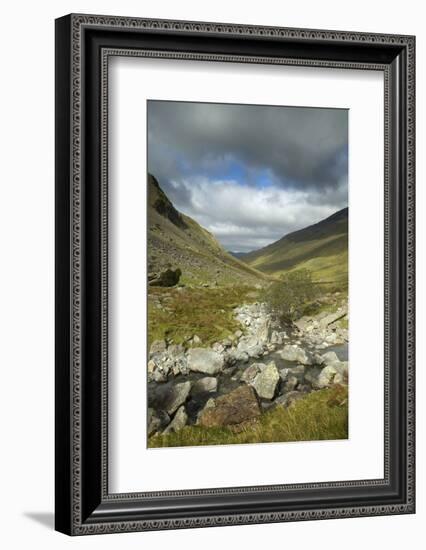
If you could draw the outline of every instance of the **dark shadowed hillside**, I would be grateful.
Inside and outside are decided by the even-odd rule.
[[[182,272],[181,281],[188,284],[207,284],[211,286],[218,284],[245,283],[252,284],[263,280],[266,277],[259,272],[235,258],[225,251],[213,235],[191,218],[179,212],[173,205],[161,188],[155,177],[148,173],[148,270],[149,274],[158,273],[168,268],[174,269],[179,268]]]

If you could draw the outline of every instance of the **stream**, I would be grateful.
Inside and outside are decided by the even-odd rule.
[[[278,370],[295,367],[298,363],[296,362],[284,360],[277,351],[273,351],[255,359],[251,359],[247,362],[238,362],[231,367],[227,367],[219,374],[216,377],[218,383],[216,392],[207,392],[191,395],[185,405],[188,416],[188,424],[195,424],[199,410],[203,409],[208,399],[217,397],[228,393],[241,385],[240,378],[245,369],[254,363],[268,363],[274,360]],[[152,382],[148,382],[148,406],[157,409],[162,409],[162,404],[174,385],[180,383],[187,381],[195,382],[200,379],[208,375],[201,373],[191,372],[187,375],[179,374],[173,377],[166,382],[162,383]],[[348,343],[331,346],[321,351],[321,353],[331,352],[335,352],[340,361],[348,361]],[[260,402],[267,408],[270,403],[267,399]],[[316,369],[316,366],[306,366],[307,373],[312,369]]]

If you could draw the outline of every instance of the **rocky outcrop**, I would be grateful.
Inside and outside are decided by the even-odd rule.
[[[320,349],[325,349],[330,346],[342,344],[348,341],[348,330],[346,327],[347,323],[342,325],[342,321],[348,321],[348,308],[346,303],[342,303],[334,312],[323,312],[311,317],[306,315],[293,323],[306,343]]]
[[[236,425],[259,418],[261,414],[261,410],[253,389],[247,385],[242,385],[229,393],[215,399],[210,399],[199,415],[197,423],[201,426],[208,427],[218,427]]]

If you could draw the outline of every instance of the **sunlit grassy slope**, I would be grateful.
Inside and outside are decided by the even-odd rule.
[[[316,224],[289,234],[268,246],[243,256],[242,260],[252,267],[267,274],[276,276],[296,269],[305,268],[310,270],[315,281],[335,283],[342,286],[347,285],[348,271],[348,207],[337,212],[328,218]]]
[[[231,337],[235,331],[241,329],[241,325],[235,318],[233,309],[242,303],[249,303],[255,301],[259,295],[257,290],[244,285],[229,285],[215,288],[192,287],[178,288],[168,288],[154,287],[149,290],[148,308],[149,344],[156,340],[167,339],[176,343],[183,343],[196,334],[201,340],[204,347],[223,339]]]

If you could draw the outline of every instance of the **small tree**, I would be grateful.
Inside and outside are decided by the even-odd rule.
[[[278,315],[285,321],[290,322],[295,320],[302,316],[308,304],[314,300],[318,295],[318,287],[313,283],[311,272],[307,269],[302,269],[288,273],[282,276],[280,281],[272,283],[265,291],[264,300],[269,305],[270,309]]]

